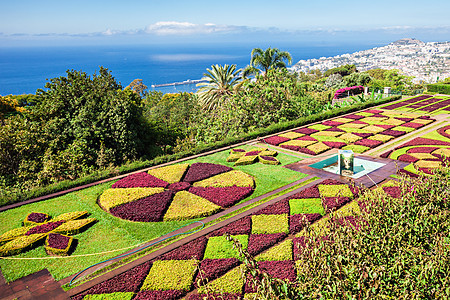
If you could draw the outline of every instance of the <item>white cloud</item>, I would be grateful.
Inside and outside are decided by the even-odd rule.
[[[187,22],[167,21],[162,21],[150,25],[146,27],[145,32],[149,34],[164,35],[180,35],[201,34],[222,33],[239,31],[243,27],[224,25],[217,25],[212,23],[200,24],[195,24]]]

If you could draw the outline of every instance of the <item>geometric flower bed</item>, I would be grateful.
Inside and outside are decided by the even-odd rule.
[[[435,121],[428,116],[424,116],[417,114],[378,110],[371,109],[362,112],[351,114],[346,116],[324,121],[320,123],[301,128],[284,134],[270,137],[265,139],[266,143],[311,155],[316,155],[333,148],[348,150],[352,150],[357,153],[362,153],[376,147],[393,139],[411,132],[431,123]]]
[[[379,156],[394,159],[409,163],[411,164],[398,172],[412,176],[410,177],[417,177],[420,171],[426,174],[432,174],[433,169],[442,165],[446,161],[450,161],[450,125],[447,125],[438,129],[435,131],[413,139]]]
[[[61,256],[68,255],[73,248],[73,238],[69,236],[80,232],[86,229],[96,221],[94,218],[79,219],[88,215],[87,211],[77,211],[75,212],[65,213],[52,219],[45,213],[32,213],[28,214],[23,222],[24,226],[8,231],[0,236],[0,256],[9,256],[24,252],[42,244],[42,241],[45,240],[45,250],[50,255],[57,255]]]
[[[182,299],[204,299],[208,294],[212,297],[223,297],[223,299],[241,299],[245,295],[249,296],[255,292],[251,278],[244,280],[241,275],[241,262],[237,250],[232,247],[232,243],[225,238],[225,233],[240,241],[243,247],[254,257],[260,267],[274,277],[292,281],[296,280],[295,254],[301,242],[301,238],[293,236],[303,229],[307,221],[311,223],[321,219],[325,213],[339,208],[358,196],[358,189],[338,181],[327,179],[313,186],[225,226],[169,252],[102,283],[96,285],[80,294],[73,296],[72,299],[80,300],[95,296],[101,297],[115,293],[132,293],[136,299]],[[131,284],[124,284],[128,279]]]
[[[252,164],[256,162],[260,162],[264,164],[277,165],[281,163],[274,157],[279,153],[276,151],[270,150],[266,148],[264,149],[253,149],[249,151],[245,151],[244,149],[230,149],[230,155],[227,159],[227,162],[235,162],[234,164],[235,166],[240,165],[247,165]]]
[[[440,96],[422,95],[413,97],[390,104],[381,108],[385,109],[394,110],[399,110],[411,112],[415,112],[431,114],[446,113],[450,112],[450,96]]]
[[[183,220],[208,216],[224,208],[232,206],[252,193],[255,187],[254,178],[242,172],[223,165],[208,163],[195,163],[191,165],[187,164],[171,165],[150,170],[148,173],[143,172],[130,175],[114,183],[110,189],[105,190],[99,198],[98,202],[101,207],[115,216],[126,220],[142,222],[153,222]]]

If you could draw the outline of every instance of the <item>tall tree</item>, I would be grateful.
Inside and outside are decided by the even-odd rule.
[[[207,81],[197,84],[201,88],[197,91],[200,102],[203,108],[207,110],[213,110],[221,106],[226,99],[234,93],[239,87],[241,82],[241,77],[239,74],[241,69],[236,70],[236,65],[231,65],[225,64],[224,66],[218,65],[212,65],[211,69],[207,69],[207,73],[204,73],[202,80]]]
[[[144,96],[148,88],[144,83],[143,85],[143,80],[141,79],[135,79],[124,89],[129,89],[137,93],[138,94],[142,97]]]
[[[287,66],[285,60],[290,64],[292,63],[292,58],[289,52],[285,51],[281,51],[276,48],[270,48],[270,47],[265,50],[258,48],[252,49],[250,65],[245,71],[245,74],[252,73],[257,73],[258,69],[264,76],[270,68],[271,69],[286,68]]]

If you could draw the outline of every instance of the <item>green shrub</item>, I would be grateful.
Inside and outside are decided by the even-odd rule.
[[[237,250],[233,248],[233,243],[227,240],[225,236],[218,236],[214,237],[209,237],[207,245],[204,255],[204,259],[213,259],[234,258],[239,258],[239,254]],[[237,239],[241,244],[244,249],[247,249],[248,243],[248,235],[236,235],[230,237]]]
[[[261,214],[263,215],[256,215],[252,216],[252,234],[262,234],[283,233],[289,233],[289,228],[288,217],[286,214],[276,215],[267,215]]]
[[[221,207],[201,197],[186,191],[180,191],[175,194],[172,202],[164,216],[164,221],[185,220],[212,215],[214,213],[222,209]]]
[[[197,266],[198,262],[197,260],[161,260],[153,263],[149,273],[146,278],[140,290],[182,290],[187,291],[190,289]]]
[[[242,271],[240,267],[236,267],[224,275],[199,288],[198,291],[200,294],[207,293],[220,294],[225,293],[236,294],[241,293],[244,284],[244,280],[242,276]]]
[[[292,260],[293,258],[292,252],[293,244],[293,240],[289,239],[280,243],[280,244],[269,249],[265,252],[255,257],[256,262],[257,261],[277,261]]]
[[[114,292],[116,293],[102,294],[89,294],[84,297],[83,300],[131,300],[135,294],[132,292]]]
[[[325,211],[320,198],[307,198],[303,199],[293,199],[289,200],[290,211],[290,215],[299,214],[309,214],[318,213],[324,216],[325,212]]]
[[[347,184],[335,185],[323,185],[319,184],[318,187],[321,196],[324,197],[347,197],[351,198],[353,197],[353,193],[352,192]]]
[[[441,94],[450,95],[450,84],[429,84],[425,87],[427,87],[427,91],[431,93],[436,93]]]

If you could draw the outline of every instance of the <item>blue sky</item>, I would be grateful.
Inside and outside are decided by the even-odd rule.
[[[0,10],[2,14],[0,21],[0,45],[5,46],[43,44],[114,43],[155,43],[197,41],[209,42],[218,41],[246,41],[270,39],[278,40],[305,39],[317,42],[329,40],[351,39],[378,41],[382,42],[404,37],[414,37],[427,41],[450,41],[450,1],[383,0],[371,1],[302,0],[242,1],[231,0],[223,1],[185,0],[181,1],[169,0],[146,1],[86,0],[67,1],[63,0],[15,0],[0,2]]]

